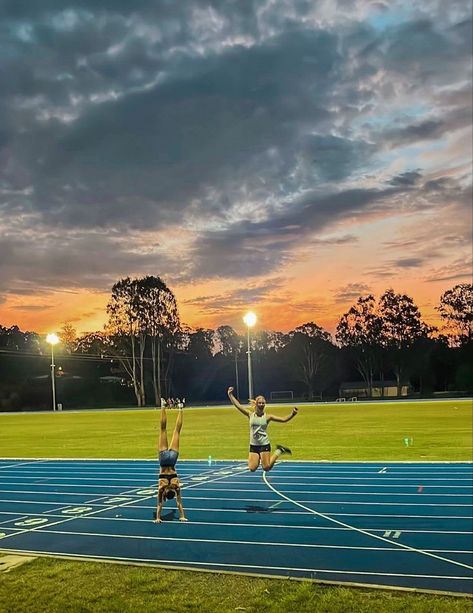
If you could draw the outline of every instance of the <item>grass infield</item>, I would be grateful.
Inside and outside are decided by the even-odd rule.
[[[331,586],[296,581],[169,570],[121,565],[39,558],[0,576],[0,613],[111,612],[228,612],[233,611],[278,613],[289,610],[302,612],[370,612],[455,613],[472,612],[472,601],[465,598]],[[281,442],[293,448],[293,460],[339,460],[472,461],[472,400],[455,400],[434,402],[364,403],[301,406],[298,417],[286,424],[270,423],[269,432],[273,444]],[[0,457],[96,458],[151,458],[156,456],[156,444],[159,425],[159,410],[92,411],[52,413],[0,414]],[[181,458],[243,459],[247,456],[248,426],[245,418],[229,405],[225,407],[186,409],[181,440]],[[289,414],[292,404],[284,407],[268,406],[267,411],[280,415]],[[168,412],[168,432],[173,427],[175,410]]]
[[[451,401],[330,404],[301,406],[297,417],[287,424],[271,423],[268,431],[273,444],[282,443],[292,448],[294,460],[370,460],[445,461],[472,460],[472,400],[455,400]],[[155,409],[111,411],[77,411],[73,412],[0,414],[0,457],[98,458],[155,458],[160,411]],[[183,430],[181,436],[181,458],[194,459],[212,457],[218,459],[245,459],[248,451],[248,426],[246,418],[228,404],[223,407],[185,409]],[[291,411],[292,405],[282,406],[268,405],[267,412],[283,416]],[[177,410],[168,410],[168,433],[171,433]]]

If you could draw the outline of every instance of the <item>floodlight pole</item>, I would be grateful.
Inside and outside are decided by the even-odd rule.
[[[248,351],[247,349],[248,363],[248,374],[249,396],[250,402],[253,398],[253,386],[252,369],[251,350],[250,331],[250,327],[248,324],[247,329],[247,345]]]
[[[52,410],[55,411],[56,409],[56,397],[55,378],[55,374],[54,353],[54,345],[55,344],[51,343],[51,373],[52,395]]]
[[[250,328],[256,324],[257,318],[255,314],[251,312],[249,312],[244,316],[243,320],[247,326],[247,345],[248,367],[248,374],[249,396],[249,401],[253,400],[253,385],[252,368],[251,353],[251,349]]]
[[[235,376],[236,386],[237,398],[239,398],[239,380],[238,361],[238,348],[235,348]]]
[[[61,340],[54,334],[47,334],[46,340],[51,346],[51,375],[52,397],[52,408],[53,412],[56,411],[56,398],[55,375],[54,350],[54,345],[58,343]]]

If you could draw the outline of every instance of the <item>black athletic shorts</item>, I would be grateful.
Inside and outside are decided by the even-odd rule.
[[[259,453],[263,452],[267,452],[271,451],[271,447],[270,443],[265,445],[250,445],[250,452],[261,454]]]

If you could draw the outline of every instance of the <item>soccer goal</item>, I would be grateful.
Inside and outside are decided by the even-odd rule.
[[[282,391],[271,391],[270,394],[270,399],[273,400],[293,400],[294,396],[293,391],[289,390],[284,390]]]

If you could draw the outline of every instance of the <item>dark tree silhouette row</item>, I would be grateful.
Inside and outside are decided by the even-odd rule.
[[[258,331],[251,337],[255,389],[269,395],[271,390],[292,390],[295,396],[310,399],[330,399],[339,395],[342,381],[362,379],[371,397],[374,382],[395,380],[398,396],[406,383],[413,393],[427,396],[437,392],[473,392],[472,369],[473,284],[459,284],[441,295],[438,308],[444,326],[440,329],[426,325],[412,298],[389,289],[377,300],[371,295],[361,297],[338,321],[335,338],[314,322],[307,322],[286,333],[275,331]],[[140,279],[123,278],[113,286],[107,309],[108,320],[104,330],[78,336],[71,324],[65,324],[60,333],[61,343],[56,349],[58,395],[67,407],[118,404],[159,405],[161,397],[184,396],[192,402],[224,400],[227,385],[233,384],[242,398],[247,396],[246,336],[240,336],[231,326],[223,325],[214,330],[200,328],[194,329],[181,323],[176,298],[160,277],[148,276]],[[33,332],[22,332],[16,325],[8,328],[0,326],[0,410],[50,407],[48,365],[50,350],[43,338]]]

